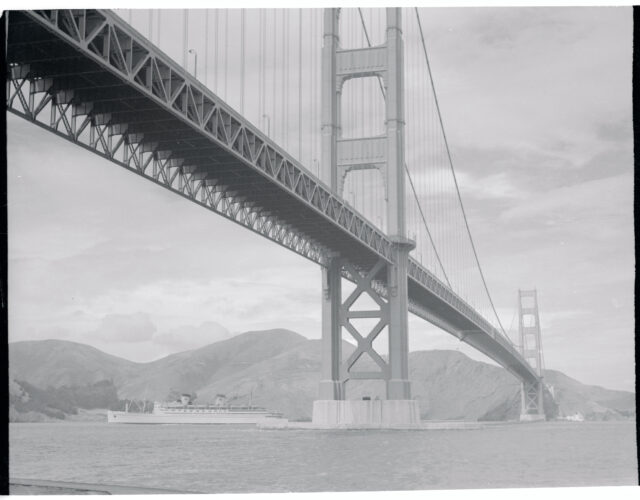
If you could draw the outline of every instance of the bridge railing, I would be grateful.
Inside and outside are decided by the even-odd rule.
[[[23,13],[44,26],[95,62],[108,70],[202,134],[208,137],[242,159],[247,166],[256,170],[314,209],[384,259],[391,260],[391,241],[362,215],[352,208],[312,173],[180,66],[114,13],[106,10],[64,10],[60,11],[33,11]],[[414,259],[409,260],[409,276],[463,315],[507,350],[522,363],[529,366],[517,350],[478,312]],[[102,37],[100,44],[92,45],[97,37]],[[35,122],[36,116],[26,116]],[[78,135],[71,131],[76,142]],[[149,73],[142,71],[151,68]]]
[[[339,197],[323,182],[245,118],[238,113],[178,63],[155,46],[114,12],[107,10],[48,10],[24,11],[26,15],[47,27],[86,56],[103,66],[202,134],[243,159],[247,165],[279,185],[292,195],[310,206],[388,262],[392,259],[391,242],[378,228]]]
[[[516,357],[520,359],[524,362],[524,360],[514,344],[470,305],[454,292],[432,273],[425,268],[414,259],[410,257],[409,262],[409,276],[414,279],[466,317],[473,323],[479,326],[481,330],[488,334]]]

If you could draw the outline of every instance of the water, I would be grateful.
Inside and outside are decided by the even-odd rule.
[[[621,485],[637,485],[637,471],[635,422],[538,423],[471,430],[425,431],[340,431],[272,430],[230,426],[184,425],[109,425],[102,423],[70,423],[10,424],[10,477],[134,486],[211,493],[249,492],[407,490],[474,488]]]

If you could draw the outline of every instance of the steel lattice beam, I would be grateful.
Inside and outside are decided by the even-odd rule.
[[[328,255],[338,253],[360,272],[366,272],[380,260],[392,262],[392,244],[389,238],[363,217],[283,150],[121,19],[109,11],[76,9],[9,12],[7,87],[7,110],[233,221],[325,267]],[[524,380],[537,381],[538,375],[507,340],[467,303],[412,258],[408,267],[410,310],[429,321],[449,316],[446,330],[454,334],[471,330],[480,332],[466,340]],[[372,283],[382,297],[386,295],[386,278],[381,277]],[[180,130],[179,139],[165,134],[168,129]],[[343,277],[356,281],[345,269]],[[481,339],[481,344],[472,344],[471,339]]]

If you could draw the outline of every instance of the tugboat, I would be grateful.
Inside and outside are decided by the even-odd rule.
[[[179,400],[168,402],[154,402],[152,413],[143,413],[129,412],[128,404],[124,411],[108,411],[108,423],[143,424],[244,424],[255,425],[268,419],[282,419],[282,414],[270,411],[264,408],[251,406],[233,406],[228,403],[224,394],[217,395],[213,404],[196,405],[190,394],[182,394]]]

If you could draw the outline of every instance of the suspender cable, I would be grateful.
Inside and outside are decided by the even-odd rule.
[[[156,26],[157,24],[156,33],[156,44],[159,48],[160,44],[160,40],[161,16],[161,9],[156,9]]]
[[[284,93],[284,120],[283,120],[285,136],[285,144],[288,151],[290,148],[290,143],[289,139],[290,135],[289,118],[289,83],[290,67],[289,63],[290,51],[290,30],[289,9],[285,9],[284,15],[285,15],[284,31],[285,35],[285,41],[283,49],[284,51],[284,71],[283,75],[284,79],[284,83],[283,87]]]
[[[241,9],[241,13],[240,44],[240,81],[240,113],[244,115],[244,106],[245,84],[245,9]]]
[[[435,87],[426,49],[426,45],[423,32],[419,14],[417,7],[414,7],[424,54],[434,98],[434,100],[445,146],[447,157],[453,178],[457,196],[461,209],[466,229],[470,240],[473,253],[482,281],[485,290],[489,299],[490,304],[496,318],[503,334],[506,336],[506,334],[496,310],[487,285],[478,257],[474,242],[471,233],[461,197],[454,169],[450,150],[446,136]]]
[[[189,14],[188,9],[183,9],[183,66],[186,71],[187,67],[188,59],[187,61],[188,39],[188,18]]]
[[[229,26],[228,19],[228,9],[224,9],[224,23],[225,27],[224,32],[225,32],[224,55],[224,99],[228,100],[227,92],[228,74],[228,66],[227,68],[228,60],[228,24]]]
[[[288,150],[288,145],[286,139],[287,134],[286,111],[286,106],[287,90],[286,86],[287,76],[287,66],[286,51],[288,42],[287,29],[287,9],[283,9],[282,14],[282,25],[281,32],[282,30],[281,63],[280,81],[281,93],[281,117],[279,120],[281,123],[281,140]]]
[[[275,9],[273,9],[273,21],[274,25],[273,30],[273,51],[272,92],[272,115],[269,121],[274,121],[274,126],[273,130],[275,136],[275,124],[276,100],[276,65],[277,43],[276,39],[277,27],[277,14]],[[267,134],[270,136],[271,125],[269,125]]]
[[[209,9],[205,9],[205,41],[204,64],[204,82],[206,87],[208,87],[208,68],[209,56],[208,58],[209,50]]]
[[[298,47],[299,55],[298,62],[299,66],[298,79],[298,157],[299,161],[302,161],[302,132],[303,128],[302,117],[302,9],[299,9],[299,13],[298,17],[299,21]]]
[[[260,8],[259,15],[259,34],[260,44],[259,51],[260,55],[259,68],[259,81],[260,87],[259,92],[258,117],[258,123],[264,124],[263,117],[265,113],[264,107],[265,95],[265,28],[264,24],[265,10]]]
[[[148,37],[150,41],[152,41],[153,31],[153,13],[154,13],[153,9],[149,9],[149,14],[148,19],[149,29],[148,33],[149,33]]]
[[[361,8],[358,7],[358,11],[361,23],[367,43],[368,47],[369,47],[373,46],[370,40],[364,19]],[[381,79],[380,76],[377,76],[378,81],[381,93],[382,93],[383,98],[386,98],[383,84]]]
[[[219,42],[219,9],[215,9],[214,16],[214,33],[215,37],[214,56],[214,84],[213,82],[215,92],[217,93],[219,92],[218,73],[218,64]]]
[[[418,200],[418,196],[410,172],[405,162],[404,168],[406,173],[415,199],[417,203],[421,218],[433,249],[438,263],[443,273],[445,279],[449,287],[452,288],[448,277],[441,260],[430,231],[421,206]],[[358,8],[363,29],[364,30],[368,46],[371,47],[371,43],[366,30],[366,26],[360,8]],[[383,87],[379,78],[380,88],[384,99],[385,96]]]

